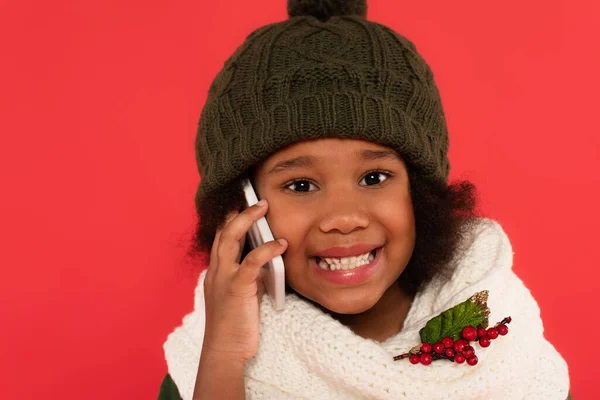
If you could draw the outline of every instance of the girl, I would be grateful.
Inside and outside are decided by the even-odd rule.
[[[164,346],[169,372],[162,385],[160,399],[186,399],[399,399],[566,399],[569,387],[568,366],[545,337],[537,303],[512,269],[512,248],[503,230],[496,222],[475,216],[475,188],[468,181],[449,185],[448,137],[443,109],[431,70],[410,41],[381,24],[367,21],[365,1],[314,1],[288,1],[289,20],[256,29],[227,61],[212,85],[200,119],[195,151],[202,179],[195,200],[200,219],[193,251],[209,255],[209,268],[201,274],[195,295],[195,309],[168,338]],[[509,334],[497,338],[500,327],[485,331],[469,351],[453,342],[441,348],[449,358],[432,361],[430,343],[421,343],[420,330],[438,314],[468,299],[477,292],[476,302],[492,324],[509,315],[514,319]],[[280,254],[284,259],[287,289],[285,310],[274,311],[259,275],[261,266]],[[253,222],[266,215],[276,240],[250,250],[245,238]],[[263,203],[245,209],[241,181],[249,177]],[[393,359],[417,346],[420,352],[407,359]]]

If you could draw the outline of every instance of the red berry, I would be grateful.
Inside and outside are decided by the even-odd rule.
[[[412,364],[416,364],[419,363],[420,357],[418,354],[412,354],[411,356],[410,354],[409,360]]]
[[[496,329],[497,329],[499,334],[503,336],[507,334],[508,332],[508,327],[505,325],[504,324],[500,324]]]
[[[489,338],[485,337],[484,337],[479,340],[479,342],[480,346],[485,348],[490,346],[491,342]]]
[[[471,366],[473,366],[477,364],[478,362],[478,357],[475,355],[471,356],[473,357],[467,358],[467,363]]]
[[[478,328],[477,333],[478,338],[480,339],[484,337],[487,337],[487,332],[485,328]]]
[[[454,350],[449,348],[445,350],[445,355],[448,357],[450,357],[454,356],[455,353]]]
[[[465,346],[463,349],[462,354],[468,359],[474,356],[475,355],[474,348],[471,346]]]
[[[468,341],[472,341],[476,340],[477,336],[477,331],[474,327],[470,326],[466,326],[468,327],[463,328],[461,335],[462,337]]]
[[[440,354],[444,351],[444,347],[443,343],[439,342],[438,342],[433,345],[433,351],[438,354]]]
[[[465,362],[465,357],[461,354],[456,354],[454,361],[459,364],[461,364]]]
[[[467,341],[463,339],[458,339],[454,344],[454,350],[458,353],[462,352],[464,348],[464,347],[468,345],[468,343]]]
[[[487,335],[489,339],[493,339],[492,340],[497,338],[499,334],[498,330],[495,328],[492,327],[487,330]]]
[[[443,343],[445,348],[452,348],[454,343],[454,341],[451,336],[447,336],[442,339],[442,343]]]
[[[423,365],[427,365],[431,364],[432,360],[432,357],[430,353],[422,353],[420,357],[420,361]]]
[[[421,347],[420,350],[424,353],[430,353],[432,349],[432,347],[430,343],[428,342],[423,342]]]

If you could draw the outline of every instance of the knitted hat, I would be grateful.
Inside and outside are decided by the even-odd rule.
[[[430,68],[418,53],[414,44],[388,27],[366,20],[366,1],[318,0],[288,0],[288,20],[263,26],[252,32],[227,61],[212,83],[200,119],[195,143],[196,157],[201,179],[196,196],[197,207],[205,196],[229,183],[250,167],[283,147],[303,140],[329,137],[365,139],[395,149],[407,163],[427,177],[447,181],[449,171],[447,127],[439,93]]]

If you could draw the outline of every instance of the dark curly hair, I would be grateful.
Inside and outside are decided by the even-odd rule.
[[[403,291],[412,297],[418,292],[421,287],[437,275],[442,274],[448,279],[451,275],[457,260],[465,249],[466,238],[477,218],[477,193],[474,184],[467,180],[458,181],[451,184],[426,179],[407,164],[411,196],[415,216],[416,238],[415,246],[411,259],[398,280]],[[188,254],[192,259],[199,258],[208,263],[211,248],[217,229],[223,225],[227,214],[233,210],[242,210],[245,206],[242,184],[242,179],[253,176],[251,168],[235,180],[210,194],[199,203],[197,208],[198,220],[196,228]],[[247,242],[242,254],[242,259],[250,250]]]

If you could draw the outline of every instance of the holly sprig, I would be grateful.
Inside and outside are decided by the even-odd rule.
[[[424,327],[419,331],[420,337],[422,343],[414,347],[406,353],[394,357],[394,361],[409,357],[412,364],[420,363],[427,365],[436,360],[445,359],[459,363],[466,362],[474,367],[478,361],[474,347],[469,344],[473,341],[478,341],[481,347],[488,347],[493,340],[508,333],[507,325],[512,321],[511,317],[505,318],[493,327],[488,328],[490,311],[487,302],[489,294],[487,289],[476,293],[463,302],[441,313],[428,321]]]

